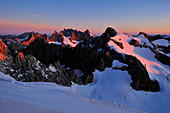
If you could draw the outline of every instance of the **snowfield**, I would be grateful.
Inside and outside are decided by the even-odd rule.
[[[37,82],[20,82],[16,81],[8,75],[6,75],[0,72],[0,112],[3,113],[55,113],[143,113],[139,111],[131,108],[119,105],[115,103],[106,102],[99,100],[91,99],[82,97],[77,95],[74,90],[76,90],[72,87],[66,87],[58,85],[53,83]]]

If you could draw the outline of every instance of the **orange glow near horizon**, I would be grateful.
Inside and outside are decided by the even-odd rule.
[[[2,20],[1,18],[0,23],[0,34],[17,34],[25,32],[29,32],[31,31],[43,33],[51,33],[55,30],[58,30],[63,29],[61,27],[48,25],[42,24],[32,24],[21,22],[13,22],[6,20]]]
[[[33,24],[22,22],[13,22],[8,20],[2,19],[0,19],[0,34],[20,34],[24,32],[30,32],[32,31],[42,33],[53,33],[54,31],[58,31],[58,32],[64,29],[65,28],[65,29],[70,28],[76,29],[77,27],[62,27],[53,25],[39,24]],[[161,34],[170,35],[170,30],[168,29],[160,29],[144,28],[139,29],[131,28],[132,29],[125,27],[127,28],[121,28],[117,27],[119,28],[114,28],[117,29],[123,33],[136,34],[137,34],[141,31],[145,32],[149,34]],[[100,27],[95,28],[95,25],[94,27],[89,29],[93,34],[102,34],[105,30],[107,28],[102,27],[104,28],[98,28]],[[79,26],[77,30],[79,30],[83,32],[87,29],[89,28],[80,27],[79,29]]]

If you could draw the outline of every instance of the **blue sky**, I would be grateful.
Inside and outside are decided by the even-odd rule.
[[[170,33],[170,0],[0,0],[0,32],[5,33],[9,33],[22,32],[30,30],[36,30],[41,32],[45,32],[45,28],[46,26],[47,32],[51,32],[56,30],[58,31],[64,28],[73,28],[81,30],[85,30],[88,28],[91,32],[98,33],[102,33],[107,26],[111,26],[116,29],[122,32],[128,32],[132,34],[136,34],[140,31],[144,31],[152,34],[159,33],[166,34]],[[43,30],[40,28],[34,28],[36,25],[43,26]],[[29,29],[25,28],[29,25],[35,26],[31,29],[30,27]],[[22,24],[22,29],[15,25],[19,25]],[[16,30],[18,27],[18,31]]]

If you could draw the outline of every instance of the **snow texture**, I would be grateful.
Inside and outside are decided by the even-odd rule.
[[[15,81],[13,78],[8,75],[4,75],[4,74],[0,72],[0,108],[1,112],[6,113],[36,113],[65,113],[63,112],[70,113],[143,113],[139,111],[131,108],[119,105],[115,103],[106,102],[98,100],[91,99],[78,96],[75,92],[73,88],[61,86],[54,83],[36,82],[27,82],[27,83]]]

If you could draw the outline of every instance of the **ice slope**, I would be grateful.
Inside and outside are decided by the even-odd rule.
[[[122,49],[112,41],[109,41],[108,44],[111,48],[111,49],[115,49],[118,53],[127,54],[134,56],[141,61],[144,66],[146,66],[146,68],[148,72],[151,79],[156,79],[159,83],[161,88],[161,92],[154,92],[136,91],[132,89],[130,85],[131,81],[130,76],[127,71],[114,70],[113,71],[111,67],[104,70],[106,71],[100,72],[96,70],[95,73],[94,71],[95,77],[94,83],[87,85],[73,85],[72,88],[80,95],[88,98],[92,98],[105,101],[112,102],[135,108],[148,113],[168,113],[170,110],[170,69],[168,66],[164,65],[158,61],[157,60],[154,56],[154,54],[149,48],[145,48],[135,47],[129,44],[128,41],[132,38],[137,38],[135,37],[128,37],[120,32],[118,31],[117,30],[118,34],[114,37],[111,38],[119,42],[123,43],[124,49]],[[141,37],[136,39],[148,45],[150,45],[150,44],[143,36],[139,36]],[[118,66],[118,67],[123,65],[123,64],[116,61],[113,61],[113,67]]]
[[[140,111],[127,107],[118,105],[118,104],[106,102],[98,100],[90,99],[78,96],[74,91],[73,88],[61,86],[53,83],[37,82],[20,82],[16,81],[8,75],[6,75],[0,72],[0,112],[7,113],[11,113],[9,112],[16,113],[29,113],[27,112],[34,113],[46,113],[44,112],[52,113],[56,112],[57,113],[65,113],[63,112],[70,113],[141,113]]]

